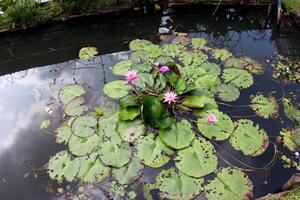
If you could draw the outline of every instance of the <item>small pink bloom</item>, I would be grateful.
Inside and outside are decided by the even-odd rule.
[[[217,123],[218,120],[216,115],[214,114],[208,114],[206,118],[208,123],[212,125]]]
[[[172,102],[175,103],[177,99],[177,94],[175,92],[169,91],[165,93],[163,98],[164,100],[164,102],[168,102],[168,104],[171,104]]]
[[[131,84],[134,85],[135,85],[135,84],[139,79],[138,72],[134,70],[130,70],[126,73],[125,78],[126,82]]]
[[[160,62],[156,62],[153,64],[157,67],[158,67],[162,64]]]
[[[164,65],[165,66],[160,67],[160,73],[165,73],[169,71],[169,67]]]

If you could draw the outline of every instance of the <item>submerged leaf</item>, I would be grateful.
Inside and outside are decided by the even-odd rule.
[[[246,70],[235,68],[225,68],[223,72],[223,78],[225,83],[231,83],[239,88],[246,88],[250,87],[253,83],[253,78],[251,74]]]
[[[79,54],[79,58],[82,59],[88,59],[93,57],[98,54],[98,52],[96,48],[94,47],[84,47],[80,49]]]
[[[221,100],[226,102],[230,102],[234,101],[238,99],[240,95],[240,93],[239,89],[232,84],[221,84],[217,86],[218,96]]]
[[[121,80],[115,80],[117,81],[113,81],[106,84],[103,89],[104,94],[111,98],[113,98],[117,99],[121,98],[125,96],[130,92],[127,92],[131,89],[130,85],[127,85],[125,81]]]
[[[234,126],[232,121],[229,116],[217,110],[209,110],[201,114],[201,118],[199,118],[197,124],[198,128],[202,134],[206,137],[219,141],[227,139],[232,133],[234,129]],[[210,124],[207,119],[207,114],[214,114],[217,118],[217,122],[214,124]]]
[[[76,156],[83,156],[89,154],[94,151],[97,146],[98,146],[100,139],[95,133],[94,135],[87,137],[82,138],[74,135],[71,136],[68,143],[68,146],[71,153]]]
[[[95,116],[91,115],[85,115],[77,118],[72,122],[72,130],[74,134],[75,135],[79,137],[84,137],[91,136],[91,135],[95,134],[96,124],[97,126],[97,120]]]
[[[241,150],[244,155],[251,156],[256,156],[261,155],[265,151],[268,146],[269,142],[269,139],[267,133],[257,125],[255,126],[252,121],[246,119],[242,119],[235,122],[235,129],[229,140],[231,144],[236,150]]]
[[[87,111],[88,111],[88,106],[86,105],[84,105],[84,101],[83,97],[77,97],[71,100],[65,105],[64,104],[63,110],[66,115],[71,116],[79,116],[83,114]]]
[[[146,128],[142,120],[138,119],[136,119],[132,121],[123,121],[119,120],[116,127],[116,130],[119,134],[122,139],[129,142],[132,142],[139,138],[139,137],[145,133],[145,130]]]
[[[180,121],[172,123],[171,127],[170,127],[166,129],[160,129],[159,132],[159,136],[160,138],[166,145],[175,149],[181,149],[186,147],[190,145],[195,136],[194,132],[193,132],[191,124],[186,120],[184,119]]]
[[[162,170],[158,175],[156,178],[156,184],[160,192],[160,195],[161,199],[182,200],[189,200],[194,198],[199,194],[202,189],[201,185],[204,181],[204,179],[200,178],[196,179],[188,176],[178,171],[173,167],[166,170]]]
[[[165,145],[161,140],[160,137],[155,137],[154,133],[151,133],[146,136],[143,136],[138,139],[136,143],[136,147],[137,151],[136,153],[137,157],[141,160],[142,163],[150,167],[154,168],[158,168],[166,164],[170,159],[170,155],[174,154],[173,153],[173,150]]]
[[[114,65],[112,69],[113,74],[121,76],[124,76],[131,68],[131,67],[133,64],[131,60],[123,60],[125,61],[121,61]]]
[[[81,96],[85,93],[84,88],[80,85],[73,84],[71,85],[67,85],[62,88],[59,93],[59,97],[60,101],[64,104],[66,104],[73,99],[77,97]]]
[[[266,119],[274,117],[276,117],[278,114],[279,107],[277,103],[275,98],[272,96],[271,96],[268,98],[260,94],[257,94],[251,101],[251,107],[255,112],[258,115]]]
[[[178,169],[183,173],[189,176],[197,178],[203,177],[213,172],[217,169],[217,165],[218,161],[216,156],[215,154],[215,150],[213,146],[210,142],[203,138],[198,138],[193,140],[192,144],[188,147],[177,152],[177,156],[173,159],[178,162],[174,163]]]
[[[216,177],[208,183],[205,187],[205,195],[208,200],[239,200],[243,199],[244,200],[248,200],[252,199],[253,195],[253,185],[251,181],[246,174],[239,170],[231,168],[223,168],[218,171],[218,172]]]

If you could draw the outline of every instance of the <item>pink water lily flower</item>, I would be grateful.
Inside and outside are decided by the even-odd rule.
[[[130,70],[126,73],[125,78],[126,82],[130,84],[135,85],[136,83],[139,79],[138,72],[135,70]]]
[[[160,68],[160,73],[167,73],[169,71],[169,67],[165,65],[161,67]]]
[[[168,102],[168,104],[171,104],[172,102],[175,103],[177,99],[177,94],[175,92],[169,91],[165,93],[163,98],[164,100],[164,102]]]
[[[212,125],[216,124],[218,120],[216,115],[214,114],[208,114],[206,118],[208,123]]]

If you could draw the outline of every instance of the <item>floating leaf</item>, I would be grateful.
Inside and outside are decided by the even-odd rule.
[[[183,78],[186,80],[187,84],[194,84],[195,81],[198,77],[206,74],[206,72],[203,68],[196,66],[190,66],[186,67],[180,68],[180,72]]]
[[[109,175],[110,169],[110,168],[106,166],[99,160],[98,156],[99,155],[95,152],[88,156],[86,156],[80,157],[80,168],[78,176],[81,179],[85,182],[90,183],[96,183],[100,182]]]
[[[72,133],[71,127],[66,123],[63,123],[62,125],[57,128],[55,132],[56,132],[56,142],[58,143],[62,143],[67,144],[70,137],[71,137]]]
[[[280,135],[283,137],[283,142],[284,146],[290,150],[290,151],[294,151],[294,152],[299,150],[300,146],[300,127],[299,127],[295,129],[283,129],[280,131]]]
[[[88,106],[86,105],[84,105],[84,101],[83,97],[77,97],[71,100],[65,105],[64,105],[63,109],[65,114],[69,116],[79,116],[83,114],[87,111],[88,111]]]
[[[97,120],[95,116],[91,115],[83,115],[85,116],[81,116],[75,119],[72,124],[72,130],[74,134],[75,135],[81,137],[85,137],[90,136],[94,134],[95,134],[95,129],[97,124]]]
[[[145,185],[144,183],[143,192],[144,198],[147,200],[154,200],[152,197],[151,192],[150,194],[151,190],[157,189],[156,188],[156,184],[154,183],[146,183]]]
[[[171,57],[164,55],[162,55],[155,59],[156,62],[159,62],[163,64],[169,63],[173,63],[174,61]]]
[[[238,99],[240,95],[240,92],[238,88],[232,84],[221,84],[217,86],[218,96],[221,100],[226,102],[230,102],[234,101]]]
[[[230,58],[228,59],[224,62],[224,66],[227,68],[235,68],[244,69],[247,64],[248,63],[245,63],[242,59],[234,58]]]
[[[204,106],[204,102],[202,100],[204,99],[200,96],[189,96],[185,97],[182,101],[182,105],[183,105],[190,108],[203,108]]]
[[[132,121],[123,121],[119,120],[116,127],[116,130],[119,134],[122,139],[129,142],[132,142],[139,138],[139,137],[145,133],[145,130],[146,128],[142,120],[138,119],[136,119]]]
[[[80,85],[72,84],[74,85],[67,85],[62,88],[59,93],[59,97],[60,101],[64,104],[66,104],[71,100],[77,97],[81,96],[85,93],[84,88]]]
[[[217,110],[208,110],[202,114],[201,118],[199,118],[197,124],[198,128],[202,134],[206,137],[219,141],[227,139],[232,133],[234,129],[234,125],[229,116]],[[216,115],[218,121],[214,124],[210,124],[206,118],[208,114],[212,114]]]
[[[283,102],[284,110],[284,112],[286,116],[287,117],[291,120],[296,121],[299,123],[300,123],[300,110],[298,109],[294,106],[293,105],[290,100],[291,99],[288,99],[284,98],[282,102]]]
[[[152,44],[150,41],[141,39],[134,39],[136,40],[132,40],[129,44],[129,46],[130,50],[134,51],[135,50],[143,49],[145,47],[149,45],[153,45]]]
[[[51,125],[51,121],[49,120],[45,120],[41,123],[40,128],[41,129],[46,129]]]
[[[138,73],[139,71],[139,75],[142,73],[148,73],[152,70],[152,66],[149,62],[148,64],[148,61],[144,61],[144,63],[134,64],[132,65],[132,69],[137,71]]]
[[[183,52],[179,55],[179,59],[185,67],[187,67],[191,65],[198,66],[200,65],[208,59],[207,55],[204,54],[199,52],[198,53],[194,52]]]
[[[205,195],[208,200],[217,200],[215,199],[222,200],[239,200],[243,199],[244,200],[248,200],[252,199],[253,195],[253,185],[251,181],[246,174],[239,170],[231,168],[223,168],[218,171],[218,172],[216,177],[208,183],[205,187]]]
[[[260,94],[257,94],[251,101],[251,107],[255,112],[258,115],[266,119],[274,117],[276,117],[278,114],[279,107],[277,103],[275,98],[272,96],[271,96],[268,98]]]
[[[166,74],[167,79],[170,83],[175,89],[175,90],[178,94],[182,94],[186,88],[186,81],[182,78],[173,72],[170,72]]]
[[[122,167],[117,169],[118,168],[114,168],[112,171],[112,175],[119,183],[123,185],[126,184],[128,185],[134,183],[141,175],[144,167],[137,158],[133,157],[129,163]]]
[[[140,115],[140,108],[138,107],[126,107],[128,108],[121,109],[119,113],[119,116],[120,120],[133,120]]]
[[[231,83],[238,87],[239,88],[246,88],[250,87],[253,83],[253,78],[251,74],[246,70],[235,68],[225,68],[223,72],[223,78],[225,83]]]
[[[173,159],[178,162],[174,163],[178,169],[183,173],[187,175],[192,177],[199,178],[207,175],[213,172],[217,169],[217,165],[218,161],[216,156],[215,154],[215,150],[212,144],[208,141],[203,138],[198,138],[193,140],[192,145],[184,149],[179,150],[177,153],[177,156]]]
[[[176,57],[180,55],[185,49],[186,48],[182,45],[178,44],[166,44],[162,46],[163,50],[163,52],[167,55],[172,57]]]
[[[133,63],[138,64],[143,64],[144,62],[144,64],[149,62],[149,54],[144,50],[137,50],[133,52],[132,52],[130,56],[130,59]],[[133,65],[132,68],[135,68],[133,67],[137,65]],[[140,71],[139,69],[138,71]]]
[[[162,55],[163,52],[161,47],[158,45],[150,44],[152,45],[148,45],[143,48],[148,54],[151,59],[155,59],[161,55]]]
[[[184,119],[180,121],[172,123],[171,127],[170,127],[166,129],[160,129],[159,132],[159,136],[160,138],[166,145],[175,149],[181,149],[186,147],[190,145],[195,136],[194,132],[193,132],[191,124],[186,120]]]
[[[106,84],[103,89],[104,94],[111,98],[113,98],[117,99],[121,98],[125,96],[130,92],[127,92],[131,89],[130,85],[127,85],[125,81],[121,80],[115,80],[117,81],[113,81]]]
[[[264,73],[264,69],[263,65],[262,65],[253,59],[246,57],[241,58],[243,59],[243,60],[246,64],[245,69],[246,69],[252,73],[254,74],[261,75]]]
[[[230,52],[226,49],[214,49],[213,54],[212,52],[212,56],[216,59],[221,59],[219,60],[224,61],[229,58],[233,56],[231,52]]]
[[[84,47],[80,49],[79,54],[79,58],[82,59],[88,59],[93,57],[98,54],[98,52],[96,48],[94,47]]]
[[[119,110],[119,105],[114,102],[101,102],[98,106],[97,108],[102,110],[103,111],[103,115],[110,115],[114,113]]]
[[[80,162],[78,158],[71,160],[70,155],[67,151],[62,151],[58,153],[49,160],[48,167],[48,173],[51,179],[57,180],[60,184],[64,178],[68,181],[72,181],[75,177],[77,174],[79,170]]]
[[[215,100],[214,97],[210,97],[205,95],[202,95],[200,100],[203,104],[204,106],[202,108],[198,109],[193,109],[193,114],[197,116],[201,116],[205,111],[209,110],[218,109],[218,105]]]
[[[125,61],[121,61],[114,65],[112,69],[113,74],[121,76],[124,76],[131,68],[131,67],[133,64],[131,60],[123,60]]]
[[[139,100],[136,96],[132,95],[128,95],[126,96],[121,99],[120,100],[120,104],[121,108],[125,108],[129,107],[140,106],[140,104]]]
[[[213,76],[209,74],[205,74],[204,76],[200,76],[197,80],[196,78],[195,85],[197,89],[205,90],[208,90],[214,93],[216,92],[216,85],[220,83],[220,81],[218,77]]]
[[[257,125],[255,127],[252,121],[246,119],[242,119],[235,122],[235,129],[229,140],[232,146],[237,150],[242,151],[242,153],[248,156],[256,156],[260,155],[265,151],[268,146],[269,142],[269,139],[267,133]]]
[[[131,153],[131,149],[129,143],[125,141],[122,141],[121,138],[120,139],[118,135],[105,140],[101,141],[100,146],[98,153],[102,162],[106,165],[119,168],[125,165],[130,161]]]
[[[203,38],[193,38],[191,39],[192,47],[195,49],[200,49],[204,47],[207,43],[207,40]]]
[[[139,73],[139,79],[136,83],[136,86],[140,88],[145,88],[146,86],[151,87],[153,87],[154,83],[154,80],[152,75],[148,73]]]
[[[161,199],[182,200],[188,200],[193,199],[199,194],[202,189],[201,185],[204,181],[204,179],[200,178],[198,179],[187,176],[181,172],[177,172],[177,170],[173,167],[166,170],[162,170],[158,175],[156,178],[156,184],[160,192],[159,194],[160,194]]]
[[[136,147],[137,151],[136,156],[140,159],[142,163],[150,167],[154,168],[158,168],[164,165],[170,160],[169,156],[173,154],[173,150],[165,145],[161,140],[160,137],[155,137],[154,133],[151,133],[146,136],[143,136],[138,139],[136,143]]]
[[[214,63],[207,62],[203,62],[205,63],[201,64],[201,66],[206,72],[206,73],[211,75],[212,76],[216,77],[220,75],[221,71],[221,70],[220,66]]]
[[[71,136],[68,143],[68,146],[71,153],[76,156],[83,156],[91,153],[98,145],[100,140],[99,136],[97,136],[96,134],[91,136],[82,138],[74,135]]]

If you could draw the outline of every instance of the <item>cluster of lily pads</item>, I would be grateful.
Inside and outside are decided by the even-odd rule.
[[[300,83],[300,62],[299,60],[291,59],[290,58],[279,55],[278,57],[278,61],[274,68],[273,73],[273,77],[282,79],[288,82]]]
[[[251,199],[253,195],[253,184],[247,175],[239,169],[231,167],[219,167],[217,154],[214,143],[228,140],[233,148],[247,156],[254,157],[263,154],[269,143],[268,134],[259,125],[248,119],[240,119],[234,122],[229,116],[218,109],[217,98],[225,102],[232,102],[239,98],[240,90],[250,87],[253,83],[253,74],[261,75],[263,71],[262,65],[247,57],[237,58],[226,49],[214,49],[206,46],[207,42],[204,38],[175,38],[172,43],[161,46],[152,43],[146,40],[132,40],[129,45],[131,51],[129,59],[118,62],[112,68],[112,73],[121,77],[104,85],[103,91],[106,96],[118,100],[119,104],[108,102],[103,102],[91,112],[85,104],[83,96],[85,92],[83,87],[79,85],[66,85],[59,93],[59,98],[63,105],[63,109],[66,119],[56,130],[56,142],[67,144],[67,149],[58,153],[50,159],[48,166],[49,176],[60,183],[64,180],[68,181],[79,180],[85,183],[98,183],[107,178],[125,187],[137,181],[142,174],[145,167],[154,168],[160,168],[172,162],[171,167],[162,169],[150,187],[145,182],[145,190],[158,189],[161,198],[172,199],[193,199],[203,191],[208,200],[222,199],[227,200]],[[275,117],[278,111],[278,104],[274,97],[257,94],[251,99],[251,108],[260,116],[267,119],[271,117]],[[151,195],[146,192],[144,198],[151,199]],[[214,172],[212,178],[207,177]]]

